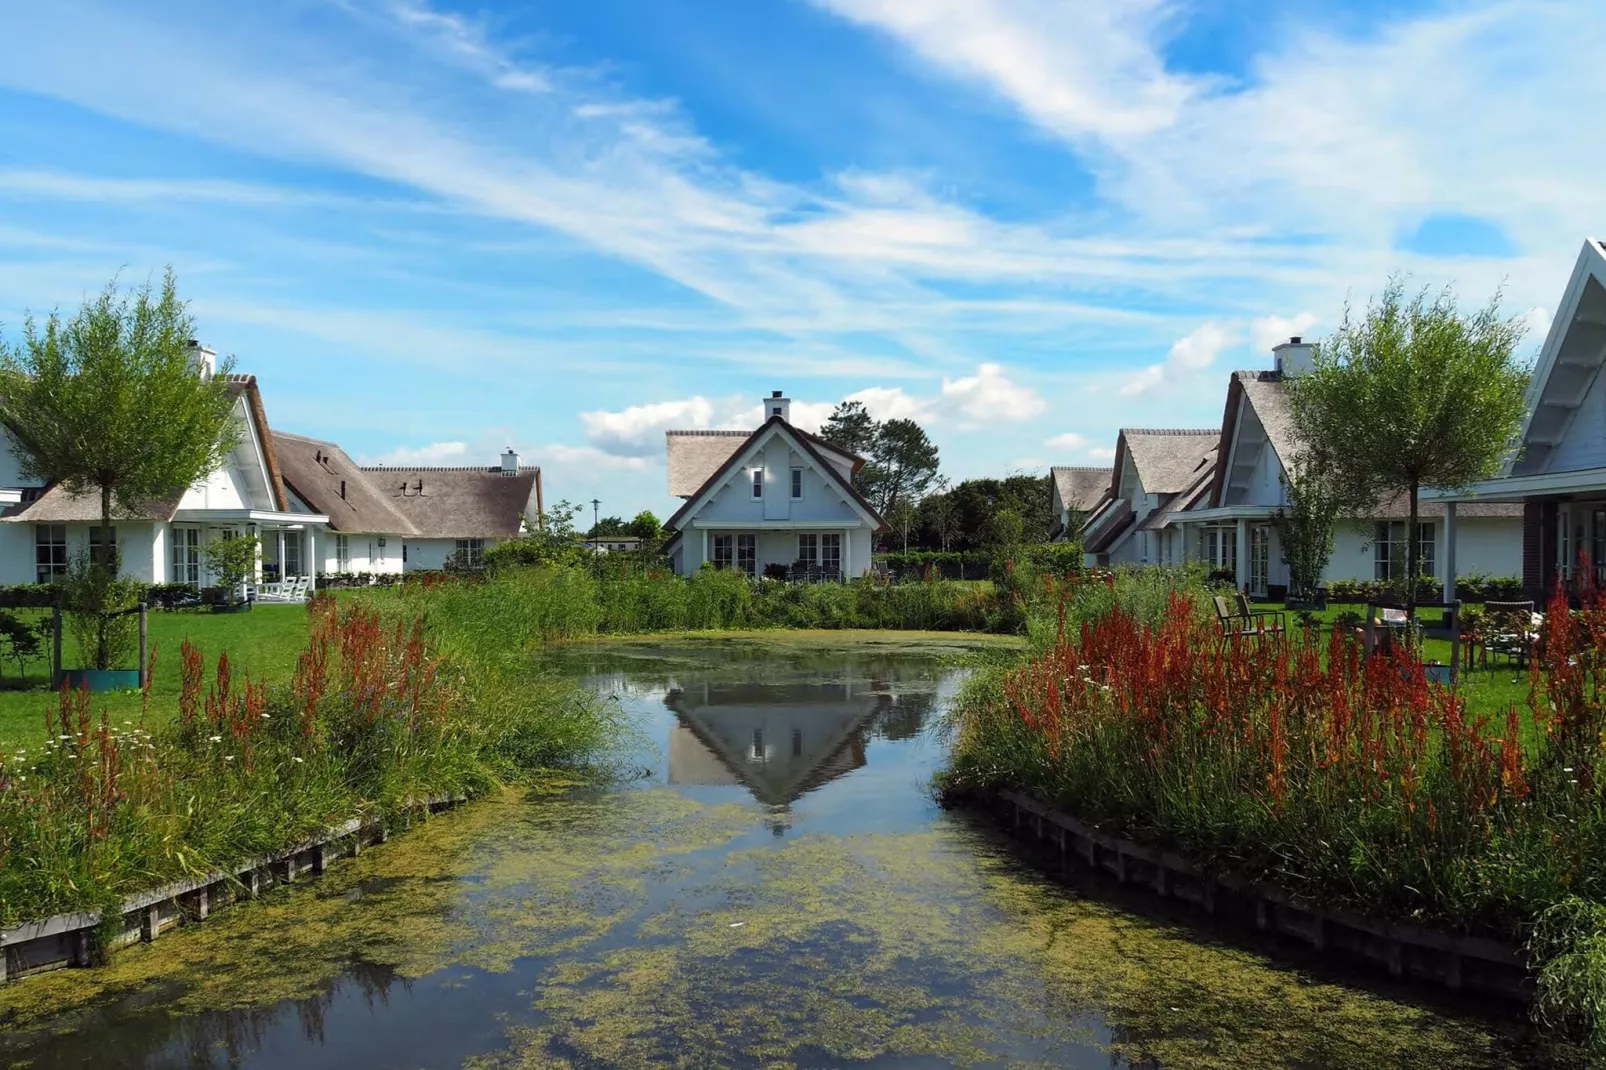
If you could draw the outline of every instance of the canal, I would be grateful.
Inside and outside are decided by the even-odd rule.
[[[34,1067],[840,1067],[1498,1067],[1532,1062],[1516,1023],[1400,990],[1357,985],[1311,962],[1266,954],[1235,936],[1214,936],[1155,906],[1046,879],[1015,846],[967,815],[945,813],[931,801],[927,783],[944,756],[939,719],[965,675],[960,641],[939,648],[890,643],[841,649],[614,643],[566,650],[556,667],[621,702],[641,726],[643,778],[618,788],[511,791],[440,816],[324,876],[118,955],[106,969],[42,975],[0,990],[0,1063]]]

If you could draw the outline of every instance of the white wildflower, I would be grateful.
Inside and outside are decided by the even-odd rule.
[[[304,759],[298,756],[292,756],[292,761],[293,761],[299,764],[304,764]]]
[[[233,761],[235,756],[231,755],[227,755],[224,759],[226,761]]]
[[[210,742],[216,743],[220,743],[222,741],[222,737],[219,735],[214,735],[209,737]]]

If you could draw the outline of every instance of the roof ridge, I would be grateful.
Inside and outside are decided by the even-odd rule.
[[[680,430],[671,429],[665,432],[666,436],[671,435],[694,436],[738,436],[745,437],[752,434],[753,430],[711,429],[702,429]]]
[[[1067,471],[1113,473],[1113,466],[1101,466],[1095,465],[1089,466],[1067,465],[1050,465],[1050,471]]]
[[[1148,436],[1220,436],[1220,427],[1199,429],[1161,428],[1122,428],[1120,433],[1127,436],[1143,435]]]
[[[357,465],[358,470],[368,472],[469,472],[501,473],[505,470],[496,465],[484,466],[417,466],[395,465]],[[520,474],[540,471],[540,466],[520,465],[518,470]]]

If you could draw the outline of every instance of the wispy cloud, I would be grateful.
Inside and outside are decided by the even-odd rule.
[[[1128,397],[1147,393],[1191,379],[1212,366],[1220,353],[1235,341],[1235,336],[1224,327],[1214,322],[1206,322],[1173,344],[1164,362],[1148,366],[1122,386],[1120,393]]]

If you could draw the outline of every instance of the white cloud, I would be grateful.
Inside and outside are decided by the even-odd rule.
[[[1047,404],[1034,389],[1014,383],[1005,376],[1001,365],[994,363],[979,364],[975,376],[950,381],[945,377],[942,387],[942,396],[945,406],[959,415],[962,420],[979,425],[1030,420],[1047,410]]]
[[[1116,451],[1114,447],[1096,447],[1088,450],[1088,456],[1092,459],[1102,461],[1113,461]]]
[[[664,447],[664,432],[674,429],[695,430],[707,429],[713,425],[714,404],[701,395],[685,399],[660,402],[631,407],[619,412],[599,411],[581,412],[580,418],[585,427],[587,437],[593,447],[611,456],[644,457],[661,453]]]
[[[1269,353],[1273,346],[1283,343],[1295,336],[1305,337],[1318,320],[1311,312],[1300,312],[1291,317],[1285,317],[1273,314],[1255,319],[1250,325],[1251,348],[1258,357]]]
[[[1525,332],[1522,345],[1534,347],[1535,351],[1542,346],[1552,324],[1553,313],[1546,308],[1537,306],[1527,310],[1521,317]]]
[[[1053,132],[1070,138],[1092,133],[1139,132],[1169,124],[1196,89],[1195,80],[1167,71],[1151,43],[1169,5],[1153,0],[861,0],[815,0],[843,17],[887,31],[929,62],[984,85],[1019,105],[1034,121]]]
[[[652,469],[656,463],[654,458],[639,456],[623,456],[591,446],[577,446],[555,443],[530,446],[529,453],[542,464],[568,470],[570,484],[583,480],[585,472],[595,469],[614,471],[646,471]]]
[[[1045,446],[1059,450],[1072,451],[1081,449],[1088,445],[1088,439],[1083,435],[1073,432],[1067,432],[1049,438],[1044,441]]]
[[[520,66],[507,54],[490,43],[485,26],[454,13],[438,11],[425,4],[397,0],[388,6],[388,13],[398,27],[411,32],[456,62],[482,75],[494,86],[516,92],[543,93],[553,88],[547,75],[539,70]]]
[[[467,460],[468,444],[460,441],[443,441],[415,447],[400,446],[384,453],[360,458],[359,463],[366,465],[414,466],[442,466],[462,464]]]
[[[1150,392],[1209,369],[1221,351],[1234,342],[1234,335],[1216,323],[1206,322],[1173,344],[1164,363],[1147,366],[1123,386],[1120,392],[1123,396],[1134,396]]]

